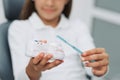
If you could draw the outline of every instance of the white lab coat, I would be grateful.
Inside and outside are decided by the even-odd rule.
[[[43,24],[43,23],[36,13],[33,13],[28,20],[17,20],[12,23],[9,29],[9,34],[8,36],[10,48],[12,60],[13,70],[15,80],[29,80],[25,72],[25,69],[28,64],[30,57],[27,57],[25,54],[30,51],[27,48],[28,42],[34,38],[43,39],[49,41],[53,41],[57,40],[56,35],[58,34],[65,38],[67,41],[76,46],[83,51],[85,51],[91,49],[95,47],[91,36],[87,26],[83,24],[80,20],[69,20],[63,15],[62,15],[59,23],[56,28],[52,28],[51,26]],[[65,56],[64,63],[50,70],[49,70],[42,72],[42,78],[41,76],[40,80],[87,80],[86,76],[86,73],[92,76],[93,76],[92,71],[91,73],[91,68],[83,68],[81,63],[80,57],[77,52],[70,47],[64,43],[62,41],[58,40],[62,45],[65,53]]]

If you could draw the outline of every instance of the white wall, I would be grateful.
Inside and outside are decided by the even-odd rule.
[[[89,24],[89,22],[90,16],[92,12],[91,13],[91,8],[93,5],[93,0],[73,0],[73,6],[74,4],[73,9],[73,11],[71,17],[72,18],[77,18],[78,17],[82,20],[88,24]]]
[[[85,21],[85,25],[86,23],[91,31],[92,29],[92,25],[91,27],[92,23],[92,10],[94,6],[94,0],[73,0],[73,10],[71,15],[71,19],[76,18],[80,18],[84,23]]]
[[[6,21],[4,14],[3,6],[2,1],[3,0],[0,0],[0,24]]]

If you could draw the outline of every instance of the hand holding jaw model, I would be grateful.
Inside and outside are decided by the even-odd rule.
[[[48,42],[45,40],[35,40],[30,42],[28,47],[32,48],[30,50],[32,51],[28,51],[30,52],[26,54],[27,56],[34,57],[41,53],[42,52],[46,54],[44,55],[50,54],[54,55],[52,56],[54,57],[49,60],[51,62],[55,60],[56,59],[63,60],[65,56],[64,52],[61,45],[59,43],[55,42]]]

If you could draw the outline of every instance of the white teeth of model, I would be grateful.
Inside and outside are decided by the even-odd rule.
[[[27,56],[34,57],[38,55],[39,53],[43,52],[47,55],[48,54],[52,54],[53,56],[54,57],[50,60],[49,61],[51,62],[55,60],[56,59],[63,60],[65,56],[64,52],[61,45],[57,43],[53,42],[47,43],[42,43],[38,41],[39,42],[35,42],[31,41],[33,42],[29,43],[28,48],[29,51],[27,52]],[[31,44],[31,45],[30,46],[30,44]]]

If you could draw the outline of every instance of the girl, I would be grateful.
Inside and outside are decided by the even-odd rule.
[[[104,75],[107,71],[108,65],[108,56],[104,49],[102,48],[95,48],[93,42],[92,38],[88,29],[80,20],[69,20],[70,11],[71,11],[72,0],[26,0],[25,4],[22,10],[20,18],[22,20],[17,20],[12,23],[9,29],[9,37],[8,35],[11,54],[13,65],[13,69],[15,80],[88,80],[86,74],[92,77],[97,76],[95,77],[100,77]],[[51,54],[46,55],[42,52],[40,52],[37,56],[30,58],[32,57],[28,57],[24,54],[28,53],[29,55],[29,49],[33,46],[29,46],[28,50],[25,46],[28,46],[30,40],[34,39],[34,37],[32,37],[37,35],[37,37],[42,43],[46,43],[46,41],[53,41],[57,40],[56,38],[56,34],[62,35],[66,40],[75,45],[84,52],[83,53],[80,57],[71,47],[68,46],[64,43],[59,41],[63,47],[63,52],[64,50],[65,57],[62,61],[57,59],[52,62],[48,61],[54,56]],[[86,61],[85,66],[85,67],[81,64]],[[91,60],[95,60],[92,63]]]

